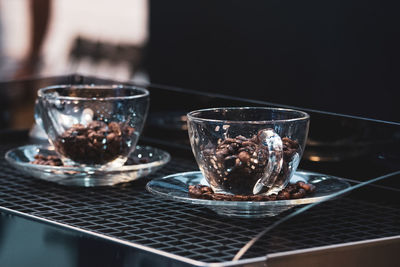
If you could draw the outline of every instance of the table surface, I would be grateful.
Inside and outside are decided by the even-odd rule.
[[[6,266],[23,266],[27,264],[45,266],[118,266],[135,265],[152,266],[169,264],[174,266],[199,265],[214,262],[227,263],[244,244],[266,227],[276,222],[292,212],[285,213],[277,217],[251,220],[222,218],[205,208],[155,198],[144,190],[144,185],[151,179],[173,173],[197,169],[185,133],[174,119],[186,111],[206,106],[243,105],[258,105],[262,103],[158,86],[149,86],[152,102],[147,124],[140,142],[165,149],[172,154],[172,161],[160,171],[139,181],[112,187],[92,188],[70,188],[38,180],[18,172],[3,160],[0,164],[0,205],[1,209],[0,232],[2,251],[0,255],[0,264]],[[360,188],[337,200],[321,204],[278,226],[261,239],[245,255],[243,259],[253,261],[266,261],[265,255],[279,252],[283,252],[399,236],[400,232],[399,174],[377,183]],[[311,114],[310,140],[300,168],[346,178],[354,185],[398,170],[400,128],[398,124],[306,110]],[[107,82],[77,75],[21,82],[0,84],[0,88],[35,88],[49,84]],[[2,157],[8,149],[32,142],[27,131],[3,130],[0,134],[0,150]]]

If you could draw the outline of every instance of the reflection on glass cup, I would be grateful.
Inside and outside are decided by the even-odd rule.
[[[39,89],[35,113],[36,123],[44,128],[50,142],[54,147],[65,165],[95,167],[121,167],[128,158],[128,156],[134,149],[141,133],[147,115],[149,104],[149,92],[145,89],[131,86],[113,85],[58,85]]]
[[[235,107],[231,108],[215,108],[199,110],[188,113],[188,129],[191,146],[198,165],[205,178],[215,193],[224,193],[245,195],[260,194],[271,194],[276,193],[284,188],[297,168],[304,150],[309,128],[309,115],[304,112],[290,109],[255,107]]]

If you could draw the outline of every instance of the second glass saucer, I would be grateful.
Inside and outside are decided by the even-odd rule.
[[[123,166],[119,168],[110,168],[106,170],[97,170],[92,168],[55,166],[41,165],[32,163],[35,159],[35,155],[40,154],[47,156],[52,155],[56,155],[55,151],[50,146],[28,145],[16,148],[8,151],[5,156],[6,160],[13,166],[25,174],[36,178],[69,186],[81,186],[85,187],[100,186],[109,186],[125,182],[133,181],[156,171],[169,162],[170,156],[168,152],[148,146],[137,146],[134,152],[130,155],[127,163]],[[140,163],[140,159],[147,159],[146,163]]]
[[[310,196],[298,199],[267,201],[225,201],[201,199],[193,198],[188,195],[188,189],[189,185],[208,185],[200,171],[179,173],[160,178],[154,179],[146,184],[146,189],[151,193],[171,200],[204,206],[214,211],[220,215],[231,217],[254,218],[259,218],[269,216],[275,216],[287,210],[299,205],[307,204],[317,202],[326,199],[333,194],[350,187],[349,183],[343,179],[327,175],[311,172],[299,171],[294,174],[291,180],[292,183],[299,181],[310,183],[316,186],[316,191]]]

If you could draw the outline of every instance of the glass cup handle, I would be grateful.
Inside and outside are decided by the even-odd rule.
[[[41,115],[42,108],[38,105],[41,105],[39,104],[39,100],[38,99],[35,101],[34,112],[34,116],[35,122],[40,128],[44,129],[43,123]]]
[[[271,188],[274,184],[281,170],[283,162],[283,146],[282,141],[279,135],[272,129],[266,129],[261,132],[258,137],[262,144],[268,148],[269,156],[267,166],[263,176],[256,183],[253,189],[253,194],[258,194],[264,187]]]

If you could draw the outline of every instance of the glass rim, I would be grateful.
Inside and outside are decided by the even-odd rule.
[[[303,111],[292,109],[272,107],[220,107],[218,108],[210,108],[195,110],[188,113],[187,114],[188,121],[207,122],[229,123],[231,124],[236,123],[241,124],[239,123],[256,124],[276,123],[280,123],[291,122],[296,121],[309,120],[310,116],[309,114]],[[288,112],[293,112],[299,115],[292,118],[287,119],[255,120],[237,120],[217,119],[213,119],[195,116],[195,113],[199,113],[212,111],[216,111],[220,112],[223,110],[231,111],[238,110],[257,110],[271,111]]]
[[[60,85],[54,85],[41,88],[38,90],[37,94],[39,98],[51,99],[70,100],[94,100],[99,101],[122,100],[126,100],[140,98],[144,97],[149,96],[149,92],[146,88],[131,85],[115,84],[111,84],[109,85],[105,84],[99,85],[101,84],[87,84],[77,85],[69,84],[71,85],[64,84]],[[53,89],[71,89],[69,88],[84,89],[127,89],[136,90],[141,93],[135,95],[129,96],[122,96],[100,97],[99,98],[93,97],[67,96],[56,96],[46,95],[46,92]]]

